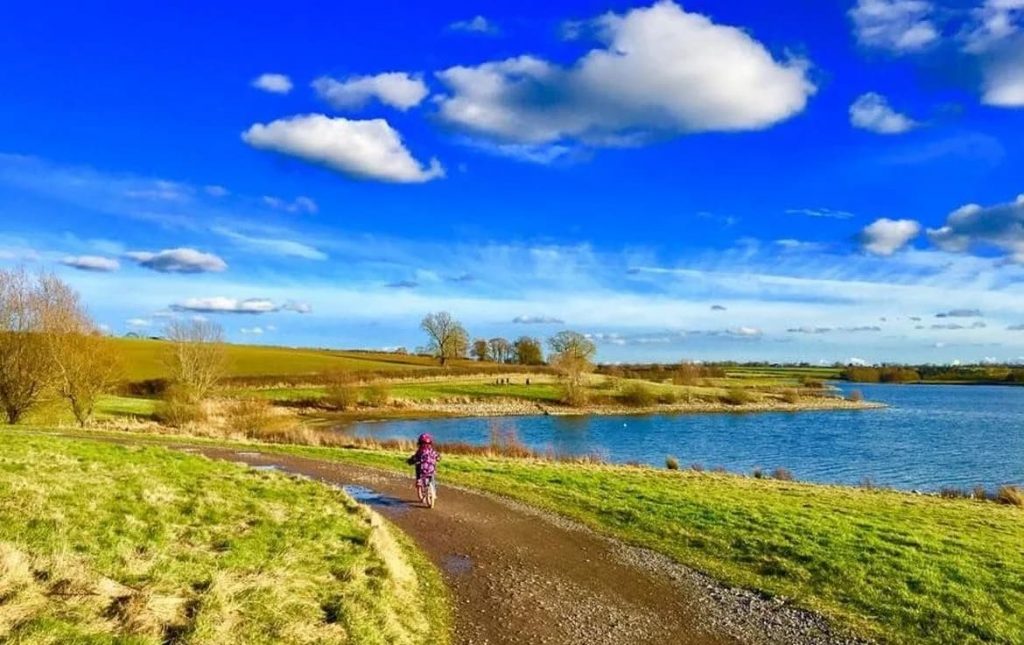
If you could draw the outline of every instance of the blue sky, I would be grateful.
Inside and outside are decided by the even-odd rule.
[[[0,263],[55,270],[81,291],[95,317],[114,333],[156,333],[173,316],[203,316],[220,321],[233,341],[341,347],[415,347],[423,343],[417,322],[427,311],[449,309],[477,336],[546,336],[566,327],[594,335],[602,361],[708,359],[923,361],[1024,360],[1024,0],[803,2],[629,2],[490,3],[254,4],[238,10],[186,2],[164,7],[112,2],[99,9],[68,3],[10,6],[0,27]]]

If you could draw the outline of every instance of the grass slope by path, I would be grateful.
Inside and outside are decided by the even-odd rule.
[[[152,447],[132,448],[49,436],[45,437],[5,431],[0,446],[0,642],[48,642],[119,643],[281,642],[446,643],[449,615],[440,575],[403,538],[342,493],[322,485]]]
[[[995,504],[875,490],[750,479],[731,475],[605,466],[564,464],[447,455],[442,464],[439,479],[503,495],[579,520],[602,532],[664,554],[726,582],[793,599],[802,606],[821,612],[862,635],[899,643],[1024,643],[1024,510]],[[406,470],[402,455],[377,451],[266,447],[275,450],[396,470]]]

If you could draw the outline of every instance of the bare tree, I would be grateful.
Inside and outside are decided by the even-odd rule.
[[[489,361],[493,359],[488,341],[484,339],[475,339],[472,344],[470,354],[480,362]]]
[[[565,392],[566,402],[572,405],[581,405],[586,402],[585,381],[585,375],[594,369],[593,359],[596,353],[596,348],[593,342],[580,333],[571,331],[563,331],[550,338],[548,343],[553,353],[549,360],[562,376]]]
[[[37,282],[22,269],[10,271],[0,271],[0,402],[8,423],[15,424],[37,403],[52,380],[53,372],[50,354],[44,338],[44,305]]]
[[[490,354],[493,360],[500,363],[507,363],[512,361],[514,350],[512,343],[506,339],[501,337],[489,339],[488,343]]]
[[[544,363],[542,343],[538,340],[527,336],[522,336],[514,342],[514,350],[516,362],[522,365],[540,365]]]
[[[428,336],[428,350],[439,359],[441,365],[445,365],[448,360],[465,356],[469,343],[468,335],[462,325],[447,312],[430,313],[422,319],[421,328]]]
[[[204,320],[176,321],[171,322],[166,329],[165,336],[173,344],[168,361],[173,382],[180,388],[180,394],[190,403],[196,404],[207,398],[224,374],[227,362],[222,328],[218,324]]]
[[[53,373],[54,386],[58,395],[67,401],[76,420],[83,427],[91,420],[99,397],[110,391],[120,375],[120,364],[112,346],[98,331],[81,303],[79,295],[68,285],[53,275],[40,276],[38,284],[39,294],[43,304],[42,321],[43,335]]]

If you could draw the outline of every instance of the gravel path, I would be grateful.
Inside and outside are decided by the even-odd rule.
[[[341,487],[385,516],[410,535],[442,571],[454,597],[456,642],[465,645],[504,644],[767,643],[855,643],[834,633],[821,617],[745,591],[728,589],[710,579],[654,553],[599,536],[574,522],[507,500],[451,486],[440,486],[438,506],[430,511],[417,504],[411,478],[372,469],[306,458],[192,446],[186,449],[213,457],[298,474]]]

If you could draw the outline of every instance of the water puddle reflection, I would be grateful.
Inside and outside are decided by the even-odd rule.
[[[473,568],[473,560],[469,555],[463,554],[451,554],[444,557],[442,563],[442,568],[446,571],[454,575],[465,575],[471,572]]]
[[[408,509],[408,505],[405,501],[392,497],[384,495],[367,487],[356,485],[345,485],[340,488],[357,501],[372,507],[385,508],[404,511]]]

